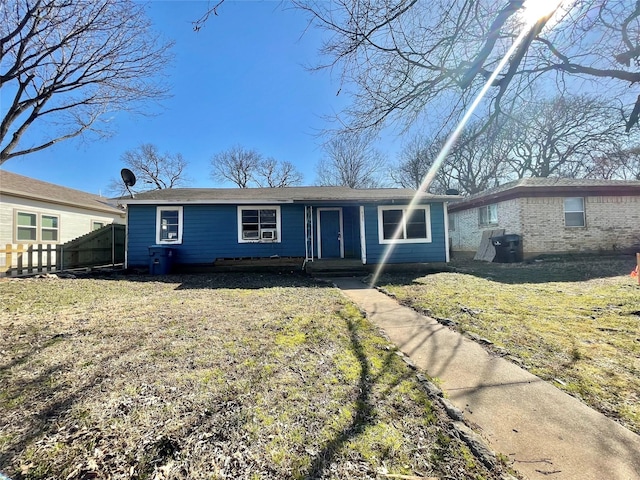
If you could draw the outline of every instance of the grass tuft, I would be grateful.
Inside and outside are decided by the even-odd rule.
[[[472,333],[493,342],[497,352],[514,358],[536,375],[548,380],[636,432],[640,433],[640,322],[634,313],[640,303],[640,286],[628,275],[636,260],[631,258],[592,257],[588,258],[550,260],[531,264],[489,264],[481,262],[456,263],[453,272],[414,277],[403,275],[385,275],[379,284],[403,303],[437,318],[454,320],[459,331]]]
[[[327,479],[376,478],[379,470],[398,475],[498,479],[500,474],[469,462],[459,441],[449,436],[448,418],[430,403],[412,372],[355,306],[347,302],[339,291],[298,276],[225,274],[212,276],[129,277],[106,279],[33,279],[0,281],[0,329],[4,340],[0,362],[0,463],[5,474],[17,479],[62,478],[150,478]]]

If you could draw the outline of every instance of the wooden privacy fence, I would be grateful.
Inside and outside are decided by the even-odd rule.
[[[7,244],[5,249],[0,249],[0,254],[4,253],[5,260],[3,269],[5,276],[14,276],[37,273],[60,271],[68,269],[87,268],[101,266],[113,266],[124,263],[125,253],[125,225],[111,224],[61,245],[43,244],[16,245]]]
[[[113,265],[124,263],[125,255],[125,226],[118,224],[111,224],[66,243],[59,247],[59,254],[58,265],[60,269],[68,269],[109,265]]]

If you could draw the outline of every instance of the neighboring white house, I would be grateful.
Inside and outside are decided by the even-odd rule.
[[[477,251],[484,231],[504,229],[506,234],[516,234],[522,237],[524,258],[543,254],[558,253],[636,250],[640,244],[640,181],[570,179],[550,178],[525,178],[494,188],[449,204],[449,232],[452,252],[462,254],[471,254]]]
[[[0,170],[0,251],[8,244],[62,244],[111,223],[125,224],[125,212],[112,204],[108,199],[81,191],[60,186],[2,170]],[[0,252],[0,266],[5,266],[5,254]]]

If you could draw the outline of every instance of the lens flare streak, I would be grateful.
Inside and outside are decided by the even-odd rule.
[[[370,282],[370,286],[374,286],[377,282],[384,267],[388,261],[396,245],[396,240],[400,237],[404,230],[404,225],[405,219],[410,217],[421,199],[421,193],[426,192],[445,159],[473,114],[497,77],[509,61],[510,58],[540,18],[539,17],[528,16],[526,25],[500,61],[481,89],[457,126],[445,143],[423,180],[418,190],[414,196],[407,209],[402,221],[398,225],[394,233],[392,243],[388,244]],[[550,2],[555,4],[553,8],[545,9],[544,16],[549,15],[559,7],[560,2]]]

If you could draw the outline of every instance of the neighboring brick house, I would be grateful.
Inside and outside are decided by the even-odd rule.
[[[522,236],[524,258],[542,254],[559,253],[634,250],[640,246],[640,181],[593,180],[548,178],[526,178],[509,183],[449,204],[449,230],[452,253],[477,252],[484,230],[504,229],[506,234],[517,234]]]

